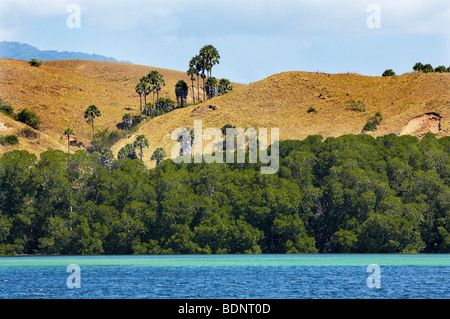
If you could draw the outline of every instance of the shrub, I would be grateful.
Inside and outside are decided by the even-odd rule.
[[[25,128],[20,131],[20,136],[27,138],[32,139],[39,137],[39,134],[32,129],[30,128]]]
[[[42,61],[38,60],[33,58],[34,59],[32,59],[29,61],[28,62],[31,66],[38,67],[42,64]]]
[[[434,73],[434,68],[429,64],[425,64],[423,67],[422,71],[426,73]]]
[[[416,71],[423,71],[423,69],[424,65],[422,63],[418,62],[413,66],[413,70]]]
[[[14,112],[12,107],[9,105],[5,104],[4,105],[0,99],[0,112],[8,116],[12,117],[14,116]]]
[[[360,101],[361,100],[356,101],[354,100],[350,100],[347,107],[348,110],[356,111],[365,112],[366,110],[364,102]]]
[[[373,131],[377,130],[378,126],[381,122],[382,120],[382,116],[380,112],[377,112],[374,117],[369,118],[369,119],[366,123],[363,128],[363,132],[369,131]]]
[[[318,111],[316,107],[314,106],[310,106],[308,110],[306,111],[309,113],[317,113]]]
[[[26,124],[35,129],[39,129],[38,128],[41,122],[40,118],[34,113],[30,111],[27,109],[23,109],[22,111],[15,115],[15,119],[25,124]]]
[[[392,69],[388,69],[384,71],[382,75],[383,76],[394,76],[395,74],[395,73]]]
[[[13,134],[9,134],[11,135],[0,136],[0,144],[5,145],[16,145],[19,143],[19,139],[17,135]]]
[[[445,66],[441,65],[437,67],[434,70],[435,73],[443,73],[447,72],[447,68]]]

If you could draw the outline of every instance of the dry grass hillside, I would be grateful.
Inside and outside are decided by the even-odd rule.
[[[144,151],[144,160],[150,166],[155,165],[149,160],[156,147],[162,146],[169,155],[176,142],[170,139],[170,133],[177,127],[193,128],[194,120],[202,120],[204,129],[208,127],[221,127],[227,123],[242,128],[279,128],[280,139],[301,139],[313,134],[320,134],[325,137],[360,133],[368,119],[377,112],[381,112],[383,119],[377,131],[365,133],[375,136],[391,133],[421,136],[428,130],[442,137],[450,134],[450,73],[434,74],[412,73],[391,77],[372,77],[355,74],[333,74],[298,72],[284,72],[248,85],[236,85],[232,92],[197,105],[192,105],[153,119],[143,124],[137,132],[115,144],[112,149],[115,154],[127,143],[133,142],[136,135],[143,134],[150,140],[150,147]],[[114,128],[120,122],[123,114],[128,112],[137,115],[139,111],[139,98],[133,89],[137,81],[154,68],[164,75],[166,83],[160,96],[175,99],[174,86],[177,80],[183,79],[190,85],[190,78],[183,72],[120,63],[73,60],[44,62],[40,68],[30,67],[26,61],[0,60],[0,98],[14,107],[15,112],[27,107],[43,119],[38,138],[33,139],[21,138],[19,146],[9,147],[0,146],[0,152],[20,148],[38,153],[50,147],[63,149],[67,146],[61,132],[67,127],[73,128],[79,141],[87,145],[91,138],[91,128],[83,117],[84,110],[91,104],[98,106],[103,115],[95,121],[96,128]],[[0,114],[0,135],[9,132],[20,133],[23,125]],[[360,110],[348,109],[353,100],[364,107]]]
[[[180,127],[193,128],[194,120],[202,120],[203,129],[210,127],[220,128],[227,123],[244,129],[252,127],[260,128],[275,128],[279,128],[280,139],[301,139],[313,134],[320,134],[326,137],[347,134],[359,134],[370,117],[374,116],[376,112],[381,112],[383,118],[381,124],[376,131],[366,133],[375,136],[393,133],[415,135],[419,137],[428,131],[435,133],[439,136],[450,135],[450,74],[435,74],[411,73],[393,77],[371,77],[354,74],[331,74],[296,72],[287,72],[274,75],[261,81],[237,88],[226,95],[215,98],[196,106],[191,106],[154,119],[149,123],[141,127],[137,134],[145,134],[150,140],[151,146],[144,153],[148,161],[155,147],[162,146],[169,155],[176,142],[170,139],[170,134],[174,128]],[[352,101],[362,101],[366,111],[359,111],[348,109]],[[115,153],[129,141],[122,140],[114,146]],[[421,122],[403,130],[411,120]],[[429,113],[434,113],[428,121],[420,120]],[[208,105],[215,105],[215,110],[211,109]],[[204,140],[203,147],[210,142]]]
[[[190,78],[183,72],[145,66],[122,63],[75,60],[46,61],[39,67],[32,67],[24,60],[0,59],[0,99],[13,107],[16,113],[25,108],[35,112],[42,120],[38,133],[40,137],[35,139],[20,138],[20,133],[24,126],[0,113],[0,134],[18,134],[20,139],[20,144],[13,147],[0,146],[0,153],[13,149],[27,149],[31,152],[39,153],[50,147],[57,149],[66,149],[66,142],[62,134],[63,130],[69,126],[73,129],[78,142],[83,143],[78,149],[89,144],[92,138],[92,131],[90,126],[84,118],[84,111],[89,105],[94,104],[100,109],[102,116],[94,120],[96,130],[107,128],[111,131],[121,122],[123,114],[128,113],[139,116],[139,97],[135,90],[135,86],[139,79],[151,70],[156,70],[163,75],[166,84],[160,93],[160,97],[168,97],[176,101],[174,89],[177,80],[184,80],[190,85]],[[151,93],[147,98],[147,103],[152,101]],[[193,102],[190,94],[187,103]]]

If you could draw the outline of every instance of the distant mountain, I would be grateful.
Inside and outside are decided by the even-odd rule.
[[[60,51],[52,50],[41,50],[28,44],[16,42],[10,42],[4,41],[0,43],[0,58],[8,58],[20,60],[29,60],[33,58],[46,61],[54,60],[58,60],[77,59],[97,61],[114,62],[120,62],[131,63],[127,61],[119,61],[114,58],[96,54],[91,54],[79,52]]]

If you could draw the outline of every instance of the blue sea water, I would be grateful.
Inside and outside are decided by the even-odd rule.
[[[212,255],[154,256],[89,256],[45,257],[0,257],[0,299],[172,299],[381,299],[448,299],[450,295],[450,255],[424,255],[420,254],[402,255],[386,255],[357,254],[353,255]],[[67,267],[73,264],[78,265],[80,270],[79,277],[80,288],[69,288],[74,273],[67,271]],[[374,264],[379,267],[379,288],[368,286],[368,277],[375,274],[367,267]]]

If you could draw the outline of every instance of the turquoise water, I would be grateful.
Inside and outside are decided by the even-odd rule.
[[[158,256],[80,256],[50,257],[0,257],[0,298],[48,298],[69,299],[73,298],[90,299],[156,299],[164,298],[175,299],[225,299],[230,298],[249,299],[302,299],[306,298],[323,299],[331,298],[362,299],[419,299],[426,298],[441,299],[450,297],[450,255],[424,255],[420,254],[402,255],[373,255],[369,254],[329,255],[209,255]],[[67,265],[78,264],[80,271],[79,280],[80,288],[68,288],[67,281],[72,272],[67,272]],[[374,264],[380,267],[379,288],[368,288],[367,278],[373,274],[367,271],[367,267]]]

